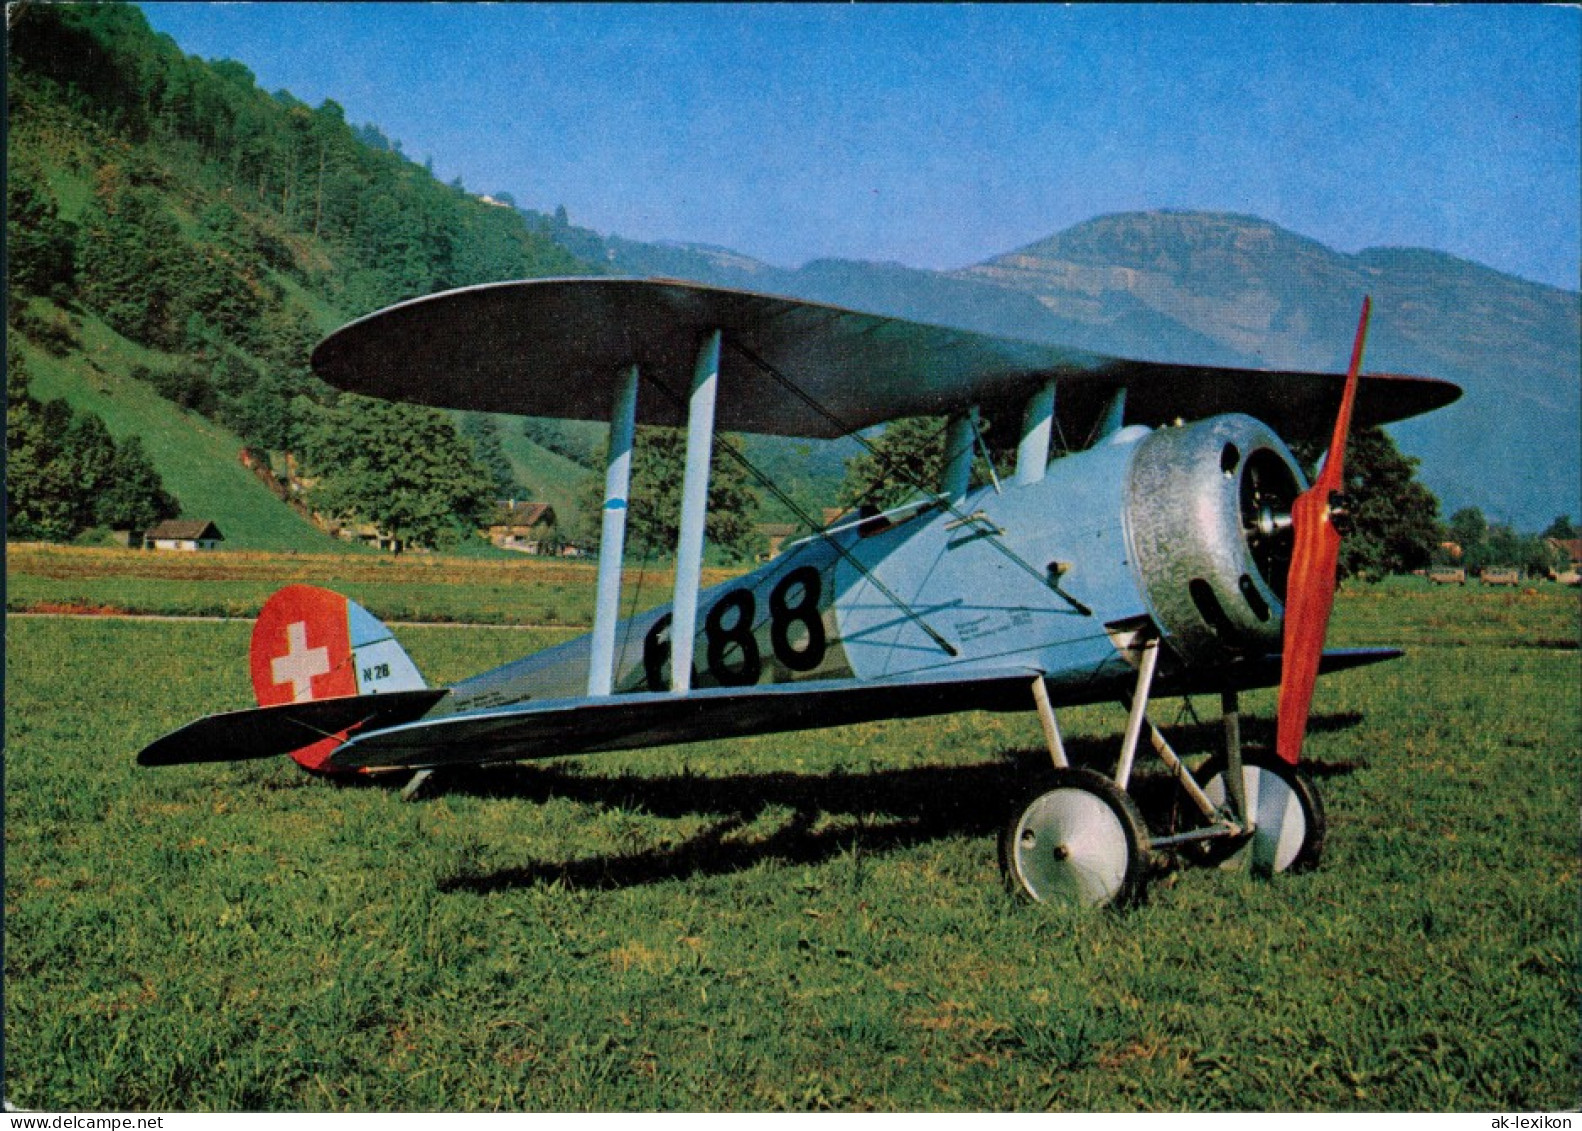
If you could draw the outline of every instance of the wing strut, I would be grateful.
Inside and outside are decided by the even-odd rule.
[[[633,365],[626,369],[617,387],[612,410],[606,466],[606,480],[597,586],[597,598],[591,644],[588,690],[590,698],[612,694],[614,674],[614,650],[623,567],[635,425],[638,367]]]
[[[945,446],[945,469],[939,491],[949,502],[952,507],[958,507],[964,502],[969,490],[971,468],[975,451],[975,438],[977,430],[978,408],[975,404],[965,411],[952,416],[948,424]]]
[[[670,635],[672,651],[671,690],[680,695],[690,691],[707,509],[707,501],[720,361],[721,331],[711,333],[698,353],[689,400],[685,470],[682,489],[682,509],[678,539],[673,617]]]
[[[1022,422],[1022,433],[1018,449],[1016,467],[1016,482],[1020,487],[1043,481],[1050,455],[1056,391],[1056,380],[1051,378],[1027,401]]]
[[[931,639],[943,652],[952,657],[959,655],[959,650],[929,624],[876,576],[864,563],[837,540],[828,537],[829,531],[820,531],[816,536],[826,538],[831,548],[849,564],[887,600]],[[762,471],[728,440],[721,440],[720,449],[736,461],[762,486],[771,493],[801,521],[810,528],[817,529],[818,523],[769,476]],[[651,383],[673,402],[679,404],[680,396],[675,391],[651,376]],[[679,614],[674,614],[670,634],[673,641],[679,625]],[[678,593],[682,577],[678,571],[677,581]],[[935,505],[931,499],[926,505]],[[672,664],[675,653],[672,649]]]
[[[1127,387],[1123,385],[1116,389],[1106,406],[1096,426],[1093,442],[1095,445],[1119,432],[1124,426],[1126,409]]]
[[[1015,565],[1068,602],[1079,615],[1092,616],[1092,610],[1063,591],[1057,578],[1040,572],[1008,546],[996,531],[986,529],[987,542]],[[819,415],[837,427],[843,427],[842,422],[771,364],[733,340],[731,344],[740,353]],[[967,448],[966,463],[969,478],[973,429],[971,413],[950,420],[947,438],[947,464],[956,464],[963,446]],[[946,488],[935,498],[956,519],[963,522],[977,521],[958,505],[964,499],[967,484],[963,480],[959,494],[951,493],[952,481],[960,473],[951,468],[946,475]],[[848,429],[845,434],[859,443],[883,465],[909,479],[918,490],[928,494],[928,489],[907,474],[904,469],[883,459],[876,448],[857,431]],[[1111,408],[1111,415],[1119,421],[1124,410],[1125,388],[1121,388]],[[956,655],[955,650],[938,638],[932,630],[923,625],[925,631],[950,655]],[[885,592],[910,617],[916,618],[905,606]]]

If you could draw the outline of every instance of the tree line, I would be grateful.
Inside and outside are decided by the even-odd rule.
[[[307,363],[312,344],[328,326],[402,299],[472,283],[588,270],[510,209],[483,202],[456,183],[443,185],[372,126],[353,128],[333,101],[312,109],[286,93],[266,94],[242,64],[190,59],[128,4],[26,6],[13,14],[9,47],[11,162],[7,182],[8,322],[34,345],[44,346],[30,298],[101,320],[119,335],[159,353],[131,372],[175,404],[221,423],[254,450],[288,452],[317,471],[315,506],[395,530],[411,545],[440,542],[482,511],[511,476],[487,430],[460,440],[449,417],[402,405],[385,412],[345,399],[311,375]],[[443,466],[409,446],[390,451],[390,474],[405,477],[399,499],[368,485],[379,477],[347,451],[382,449],[392,427],[437,438]],[[27,480],[49,462],[23,461],[8,476],[21,496],[53,490]],[[67,537],[75,524],[53,521],[26,527]],[[454,522],[429,518],[444,505],[454,505]],[[428,495],[416,511],[407,506],[414,489]],[[461,482],[477,489],[458,500]]]
[[[1574,540],[1581,536],[1569,516],[1559,515],[1540,534],[1520,533],[1508,524],[1489,521],[1479,507],[1462,508],[1451,516],[1444,530],[1444,538],[1434,554],[1434,564],[1459,566],[1474,574],[1492,568],[1516,569],[1529,577],[1544,577],[1563,569],[1568,563],[1551,542]]]
[[[130,531],[137,537],[161,520],[177,515],[177,502],[165,489],[137,435],[115,441],[98,415],[75,411],[63,400],[40,402],[31,394],[26,360],[13,343],[7,348],[6,465],[6,521],[8,538],[54,541],[70,540],[93,528]]]

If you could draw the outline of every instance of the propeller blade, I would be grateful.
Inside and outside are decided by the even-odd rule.
[[[1342,491],[1345,453],[1371,308],[1371,298],[1365,297],[1342,398],[1325,464],[1312,487],[1297,498],[1292,506],[1293,554],[1288,577],[1283,646],[1283,664],[1277,711],[1277,754],[1293,766],[1300,757],[1315,684],[1336,589],[1340,538],[1332,517],[1333,498]]]

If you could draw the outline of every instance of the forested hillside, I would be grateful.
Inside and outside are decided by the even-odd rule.
[[[9,43],[8,326],[37,403],[63,399],[83,418],[98,417],[117,440],[134,434],[188,516],[216,519],[232,544],[300,549],[324,537],[288,510],[238,457],[244,447],[269,455],[265,467],[300,467],[319,481],[341,479],[330,496],[343,502],[381,491],[377,482],[348,483],[344,441],[313,448],[326,420],[355,429],[360,414],[311,375],[306,360],[317,337],[351,318],[402,299],[471,283],[591,270],[513,211],[439,181],[372,127],[351,125],[333,101],[311,108],[285,93],[266,94],[243,65],[186,58],[170,38],[155,35],[135,7],[108,5],[31,5],[14,12]],[[445,475],[458,493],[447,504],[464,525],[484,506],[495,485],[460,442]],[[406,531],[416,544],[444,539],[449,520],[436,518]],[[7,477],[10,491],[68,491],[69,474],[30,484]],[[396,430],[434,428],[433,414],[402,407]],[[12,498],[11,513],[29,513],[24,500]],[[529,440],[512,435],[507,446],[518,452]]]

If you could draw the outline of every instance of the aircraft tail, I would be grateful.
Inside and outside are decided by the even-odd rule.
[[[254,626],[250,651],[251,679],[259,707],[421,690],[427,686],[410,658],[385,625],[354,601],[327,589],[298,583],[277,591],[262,608]],[[291,752],[293,759],[310,770],[322,770],[330,754],[348,736],[341,732]]]

